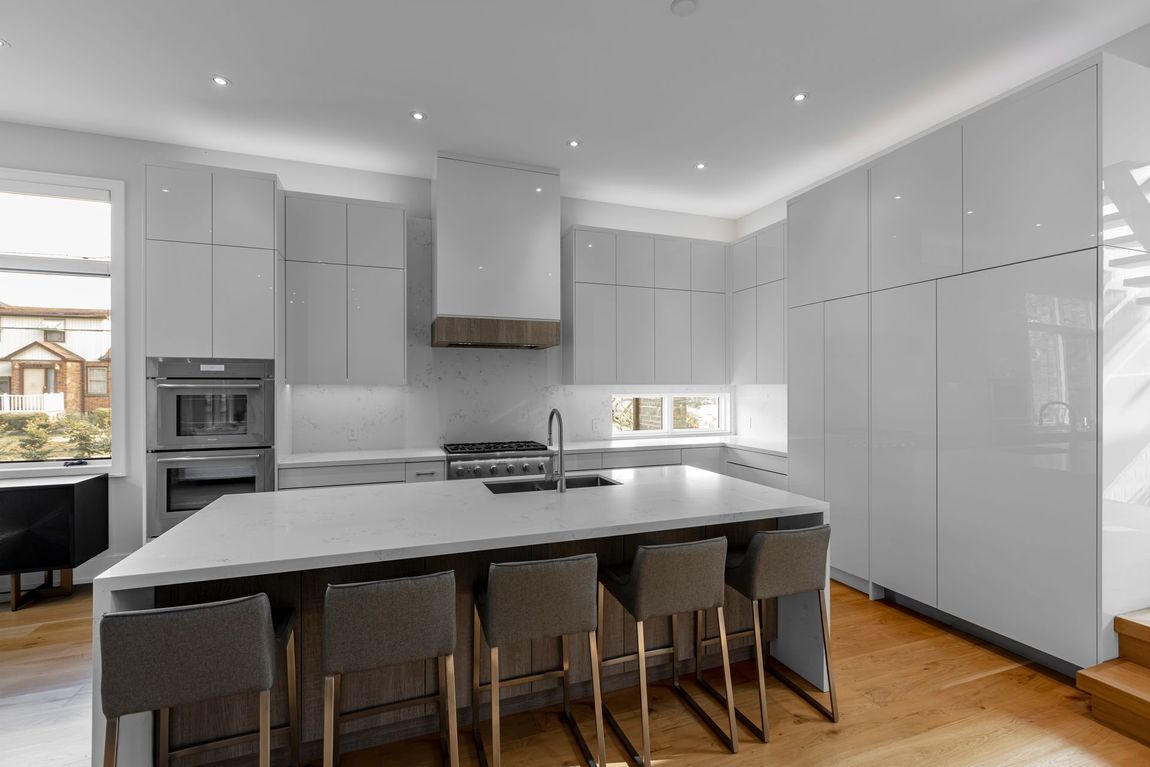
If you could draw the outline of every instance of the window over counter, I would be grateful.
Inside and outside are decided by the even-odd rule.
[[[692,393],[675,394],[617,394],[612,397],[612,436],[667,436],[681,434],[720,433],[729,431],[729,396],[724,394]]]
[[[123,328],[113,321],[113,304],[122,294],[122,280],[118,272],[123,245],[123,183],[115,181],[0,169],[0,470],[62,471],[64,462],[83,459],[114,474],[122,473],[121,460],[113,460],[121,431],[120,393],[113,389],[115,351],[122,349]]]

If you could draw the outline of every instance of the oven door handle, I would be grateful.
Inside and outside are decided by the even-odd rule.
[[[191,384],[157,383],[155,388],[172,389],[220,389],[224,388],[243,389],[257,389],[262,388],[263,384],[259,383],[245,383],[237,384],[231,383]]]
[[[260,454],[245,454],[243,455],[219,456],[174,457],[156,459],[158,463],[197,462],[222,461],[233,460],[258,459],[262,457]]]

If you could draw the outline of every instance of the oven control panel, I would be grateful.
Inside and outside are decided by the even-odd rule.
[[[546,475],[551,469],[553,457],[549,455],[527,455],[512,457],[480,459],[467,459],[449,462],[447,471],[449,479],[464,479],[502,477],[524,475]]]

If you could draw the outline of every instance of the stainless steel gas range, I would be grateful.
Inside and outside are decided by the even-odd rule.
[[[447,457],[447,479],[465,479],[481,477],[501,477],[521,475],[527,476],[548,474],[551,470],[553,458],[552,451],[542,443],[530,441],[506,441],[508,442],[451,443],[442,445]]]

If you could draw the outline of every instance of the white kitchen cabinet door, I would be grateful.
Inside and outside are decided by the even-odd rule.
[[[733,293],[753,287],[758,284],[757,273],[756,236],[750,236],[730,246],[730,259],[731,289]]]
[[[790,201],[788,205],[787,232],[787,270],[789,306],[798,306],[866,292],[868,288],[868,196],[867,172],[866,168],[853,171],[830,181]]]
[[[222,358],[272,359],[275,355],[274,325],[275,309],[275,250],[221,246],[212,246],[212,356]]]
[[[212,175],[212,243],[222,245],[272,250],[276,248],[275,236],[275,184],[273,179],[215,171]]]
[[[875,290],[929,280],[960,273],[962,268],[962,129],[956,125],[939,130],[880,159],[870,169],[871,248],[870,263],[870,289]]]
[[[405,211],[400,208],[350,203],[347,206],[347,262],[351,265],[402,269],[406,266],[405,253]]]
[[[347,264],[347,206],[344,202],[287,195],[285,199],[285,256],[286,260],[334,264]]]
[[[757,275],[757,284],[762,284],[784,279],[786,275],[786,250],[787,228],[786,222],[781,222],[764,230],[758,234],[756,239]]]
[[[691,290],[691,244],[690,240],[678,239],[655,238],[655,287],[662,288],[685,290]]]
[[[574,384],[614,384],[617,380],[617,299],[615,286],[591,283],[575,283],[575,367]]]
[[[575,265],[575,281],[581,283],[616,284],[616,255],[617,239],[615,234],[611,232],[592,231],[577,229],[575,233],[574,257]]]
[[[969,271],[1097,246],[1098,213],[1097,68],[1092,67],[1053,84],[982,110],[963,124],[964,234],[964,270]]]
[[[725,473],[732,477],[783,490],[787,490],[789,485],[787,475],[772,472],[731,462],[727,462]]]
[[[692,241],[690,245],[691,253],[691,289],[695,291],[726,292],[725,248],[722,244],[714,242],[698,241]]]
[[[871,431],[870,548],[871,578],[875,583],[930,606],[937,607],[936,402],[936,282],[925,282],[871,294]]]
[[[948,278],[938,284],[938,606],[941,610],[1078,666],[1098,663],[1096,638],[1098,569],[1097,382],[1096,292],[1097,252],[1091,250]]]
[[[825,331],[825,500],[830,504],[832,531],[830,561],[832,567],[865,581],[869,579],[869,352],[869,295],[860,295],[827,302],[824,309]]]
[[[619,286],[616,290],[617,296],[617,383],[628,385],[652,384],[655,379],[655,292],[653,288]]]
[[[163,167],[148,165],[146,169],[146,239],[199,243],[212,243],[212,173],[208,170]]]
[[[756,287],[756,381],[760,384],[786,384],[786,322],[787,318],[786,295],[786,280],[779,280]]]
[[[406,365],[406,338],[405,271],[401,269],[349,266],[347,277],[347,379],[349,383],[368,385],[401,385],[405,383]]]
[[[732,294],[731,327],[731,384],[752,384],[757,382],[757,331],[756,308],[756,289],[752,287]]]
[[[709,447],[685,448],[681,450],[681,464],[687,466],[692,466],[716,473],[724,473],[726,466],[724,455],[725,448],[721,446],[713,446]]]
[[[691,382],[691,334],[692,294],[688,291],[655,289],[655,383],[660,384],[687,384]]]
[[[348,366],[347,266],[289,261],[285,265],[286,299],[286,357],[288,383],[346,383]]]
[[[146,244],[146,356],[212,357],[212,250],[211,245],[150,240]]]
[[[825,499],[824,364],[824,304],[818,303],[787,310],[787,426],[788,430],[787,457],[789,488],[792,492],[819,499]],[[835,522],[832,508],[831,523]]]
[[[727,380],[726,357],[726,294],[695,291],[691,291],[691,384],[721,384]]]
[[[616,284],[640,287],[654,287],[654,237],[643,235],[620,233],[616,239],[617,245]]]

